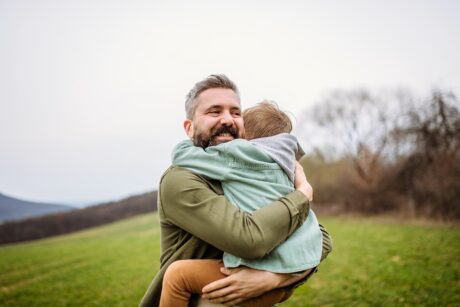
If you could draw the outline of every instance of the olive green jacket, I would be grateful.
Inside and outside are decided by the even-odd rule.
[[[161,247],[160,270],[157,274],[147,290],[139,306],[159,306],[163,276],[170,263],[182,259],[212,259],[221,258],[224,251],[243,258],[250,259],[262,258],[282,242],[302,224],[306,218],[310,207],[308,200],[302,192],[295,191],[270,204],[251,213],[247,213],[239,209],[227,200],[223,193],[220,182],[193,173],[183,168],[172,166],[163,174],[160,184],[158,198],[158,206],[161,230]]]

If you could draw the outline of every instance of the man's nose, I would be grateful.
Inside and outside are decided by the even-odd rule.
[[[233,119],[232,115],[228,112],[224,112],[221,117],[221,124],[224,125],[233,125],[234,122]]]

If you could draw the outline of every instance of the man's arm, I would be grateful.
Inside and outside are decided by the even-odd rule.
[[[239,209],[228,201],[223,195],[218,195],[204,178],[183,168],[173,167],[169,173],[164,176],[160,185],[160,199],[162,212],[166,220],[221,250],[243,258],[251,259],[263,257],[283,241],[302,224],[308,214],[309,202],[304,193],[297,190],[266,206],[251,213],[247,213]]]

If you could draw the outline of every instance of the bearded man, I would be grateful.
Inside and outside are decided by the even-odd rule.
[[[225,198],[220,182],[193,173],[188,169],[172,166],[163,174],[160,182],[158,198],[158,207],[161,230],[161,248],[160,269],[144,296],[140,306],[158,306],[160,300],[163,276],[169,265],[176,260],[189,259],[221,259],[224,251],[239,257],[249,259],[262,258],[291,235],[306,219],[310,206],[309,202],[313,192],[302,171],[295,174],[295,191],[266,206],[251,213],[243,212]],[[185,105],[187,119],[184,122],[184,130],[196,146],[204,148],[244,137],[244,126],[238,89],[234,83],[224,75],[212,75],[197,83],[187,95]],[[303,274],[283,274],[244,268],[238,270],[224,269],[223,273],[228,276],[205,287],[202,295],[211,302],[233,305],[276,288],[301,282],[307,276]],[[328,236],[323,245],[323,253],[328,253],[331,249],[331,243]]]

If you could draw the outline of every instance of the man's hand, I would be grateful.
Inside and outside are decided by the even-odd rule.
[[[286,274],[278,274],[266,271],[257,270],[249,268],[240,268],[230,269],[222,267],[221,272],[228,277],[226,277],[206,285],[202,290],[203,293],[202,298],[207,299],[213,303],[220,303],[231,306],[251,298],[256,297],[266,292],[276,288],[285,281],[286,278],[282,275],[290,275]]]
[[[305,194],[310,202],[313,200],[313,190],[311,186],[308,182],[305,175],[303,168],[300,164],[299,162],[296,162],[295,174],[294,183],[295,188]]]

